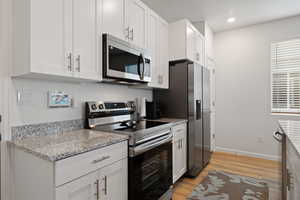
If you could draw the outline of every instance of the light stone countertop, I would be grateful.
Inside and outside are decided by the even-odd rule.
[[[66,132],[53,135],[41,136],[34,136],[19,140],[9,141],[9,144],[41,158],[48,161],[53,162],[60,160],[83,153],[94,150],[113,144],[128,140],[128,136],[113,133],[98,131],[87,129],[82,129],[74,131]]]
[[[300,121],[286,120],[279,120],[279,125],[282,130],[287,136],[288,139],[292,145],[293,145],[297,152],[300,157]]]

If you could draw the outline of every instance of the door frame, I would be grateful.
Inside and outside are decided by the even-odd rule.
[[[12,22],[13,18],[12,7],[12,1],[8,0],[1,0],[0,3],[0,110],[2,117],[2,121],[0,129],[2,134],[1,151],[1,199],[10,200],[12,199],[11,195],[10,186],[11,183],[10,178],[11,172],[10,172],[8,147],[5,141],[10,140],[10,111],[10,97],[11,93],[10,91],[12,87],[11,84],[10,72],[12,61]]]

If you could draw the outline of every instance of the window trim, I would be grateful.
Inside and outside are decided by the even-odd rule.
[[[270,80],[270,105],[271,115],[285,115],[300,116],[300,108],[298,109],[291,109],[289,105],[290,105],[290,95],[289,91],[290,87],[288,87],[287,92],[288,92],[287,101],[287,107],[286,109],[282,108],[273,108],[273,70],[272,66],[273,68],[272,62],[273,64],[273,49],[274,45],[278,45],[279,43],[290,42],[288,41],[299,40],[300,42],[300,36],[298,37],[292,38],[285,40],[279,41],[275,41],[271,42],[270,47],[270,77],[271,75]],[[292,70],[286,70],[289,76]],[[283,69],[279,69],[278,72],[282,71],[282,72],[286,71]],[[288,78],[288,83],[290,82],[290,78]],[[300,72],[300,67],[299,70],[294,70]],[[289,84],[288,84],[289,86],[291,85]],[[277,60],[277,57],[276,58]]]

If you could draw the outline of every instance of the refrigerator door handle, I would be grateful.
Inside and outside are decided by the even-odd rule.
[[[201,100],[196,100],[196,120],[202,119],[200,118],[202,117],[201,114],[202,116],[201,112],[202,114],[201,105]]]

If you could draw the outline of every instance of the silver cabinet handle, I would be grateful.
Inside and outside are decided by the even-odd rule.
[[[103,156],[103,157],[92,161],[91,163],[94,164],[96,164],[110,158],[110,156]]]
[[[95,183],[96,187],[96,191],[95,195],[97,200],[99,200],[99,181],[98,179]]]
[[[130,27],[128,26],[125,30],[126,34],[127,33],[125,37],[127,39],[131,39],[129,38],[130,32]]]
[[[80,69],[81,65],[80,67],[81,63],[81,58],[79,54],[76,59],[77,63],[77,68],[76,69],[79,73],[80,71]]]
[[[68,61],[69,61],[68,64],[68,69],[71,73],[72,71],[72,53],[69,53],[67,57]]]
[[[130,30],[131,36],[129,39],[133,41],[134,37],[134,29],[133,28]]]
[[[104,179],[104,189],[103,190],[105,195],[107,195],[107,176],[104,176],[103,181]]]

